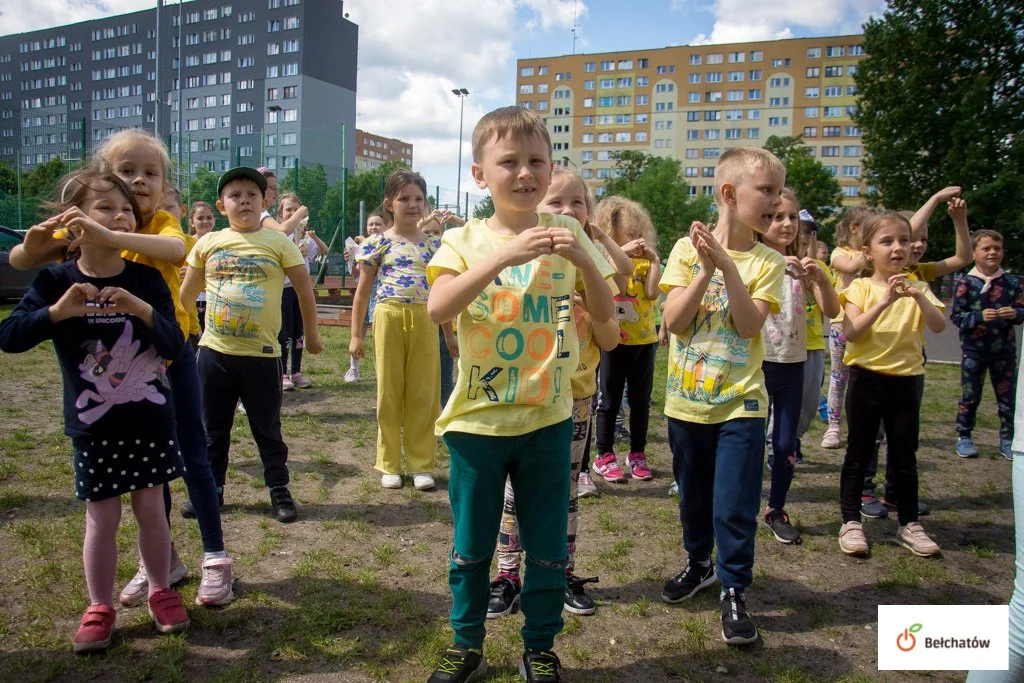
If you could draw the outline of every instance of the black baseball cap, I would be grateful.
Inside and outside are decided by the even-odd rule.
[[[225,172],[219,179],[217,190],[219,196],[226,184],[233,180],[240,179],[252,180],[260,188],[261,194],[265,194],[267,187],[267,181],[263,174],[256,169],[249,167],[235,167]]]

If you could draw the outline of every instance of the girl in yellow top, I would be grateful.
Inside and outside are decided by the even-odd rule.
[[[850,370],[848,404],[849,438],[841,476],[841,508],[843,523],[839,538],[840,548],[849,555],[866,555],[869,549],[860,519],[860,499],[865,471],[874,451],[874,443],[880,422],[884,425],[889,451],[889,467],[898,501],[899,528],[896,540],[920,557],[940,553],[939,546],[929,538],[918,522],[918,483],[916,461],[920,406],[916,378],[924,373],[922,342],[924,325],[937,334],[945,328],[944,307],[923,283],[909,279],[904,271],[910,251],[911,229],[906,217],[894,212],[881,212],[862,223],[862,252],[873,269],[872,275],[854,280],[839,296],[846,312],[843,324],[847,345],[844,359]]]
[[[835,274],[835,289],[840,292],[859,276],[867,261],[860,250],[860,224],[874,212],[870,207],[859,206],[846,209],[836,227],[836,247],[832,254],[830,264]],[[828,395],[828,425],[820,446],[829,450],[840,446],[843,405],[848,379],[848,369],[843,361],[846,345],[842,323],[844,314],[842,310],[832,322],[830,333],[831,373]]]
[[[360,266],[360,277],[353,303],[352,334],[349,351],[356,360],[363,358],[363,326],[372,287],[376,293],[373,333],[377,379],[377,405],[378,435],[376,469],[382,473],[381,484],[383,488],[402,488],[401,459],[404,441],[407,469],[416,489],[427,490],[436,486],[431,473],[435,463],[436,439],[433,432],[439,409],[440,379],[438,328],[429,318],[426,308],[428,294],[427,265],[440,245],[440,240],[423,233],[416,225],[427,213],[425,180],[417,173],[399,169],[391,174],[385,183],[383,209],[394,216],[392,228],[365,239],[356,258]]]
[[[566,585],[564,608],[573,614],[590,615],[596,611],[596,604],[584,591],[585,584],[597,579],[582,579],[573,575],[578,523],[578,477],[590,438],[592,399],[597,390],[596,370],[602,351],[611,351],[619,342],[619,325],[614,318],[598,324],[592,321],[581,298],[577,295],[573,313],[580,348],[579,363],[571,378],[573,431],[570,452],[569,506],[568,511]],[[522,584],[520,576],[522,548],[511,479],[506,479],[503,511],[498,539],[498,577],[492,582],[487,618],[495,618],[513,613],[518,605]],[[581,177],[576,172],[556,165],[552,173],[552,180],[545,198],[538,207],[538,211],[573,217],[580,223],[589,238],[595,231],[587,220],[592,208],[592,198]],[[628,262],[628,257],[621,253],[609,257],[613,264]],[[614,243],[611,248],[620,251]]]
[[[142,225],[133,233],[110,232],[97,225],[87,226],[70,241],[53,226],[27,236],[22,249],[12,250],[11,263],[18,269],[62,259],[67,249],[83,244],[117,245],[125,259],[152,267],[159,271],[169,288],[174,305],[175,317],[184,339],[189,329],[189,317],[180,300],[180,269],[186,257],[186,241],[178,220],[160,208],[169,185],[167,179],[171,161],[166,148],[158,138],[141,129],[129,129],[111,136],[97,149],[94,163],[120,177],[132,190],[142,215]],[[218,493],[207,454],[206,435],[202,420],[198,373],[193,352],[186,344],[168,368],[168,378],[172,387],[178,440],[184,464],[184,478],[189,496],[181,511],[183,516],[197,518],[204,548],[202,575],[197,604],[212,606],[225,604],[233,599],[232,564],[224,549]],[[119,600],[124,605],[140,604],[145,599],[149,582],[145,567],[140,563],[138,572],[121,593]],[[184,580],[188,569],[172,550],[170,584]],[[169,524],[171,502],[169,489],[165,489],[165,506]]]
[[[632,260],[633,270],[627,281],[625,290],[615,296],[616,312],[620,326],[619,345],[612,351],[602,353],[600,379],[600,397],[597,413],[595,470],[608,482],[624,482],[625,477],[614,452],[615,421],[626,389],[630,407],[630,449],[625,460],[630,473],[636,479],[649,480],[653,477],[645,455],[650,408],[649,404],[653,381],[655,357],[658,343],[655,315],[661,277],[660,260],[655,249],[656,235],[649,214],[640,204],[621,197],[609,197],[599,204],[595,219],[596,226],[608,233]]]

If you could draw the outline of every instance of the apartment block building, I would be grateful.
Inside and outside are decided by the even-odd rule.
[[[713,194],[713,172],[720,154],[733,146],[762,146],[769,136],[800,136],[841,185],[844,204],[858,203],[867,188],[863,182],[861,132],[852,119],[857,99],[853,77],[864,51],[860,34],[744,43],[675,47],[518,60],[516,101],[544,117],[553,142],[555,162],[577,167],[598,194],[613,171],[613,152],[632,149],[680,160],[691,194]]]
[[[343,165],[353,168],[358,27],[345,17],[341,0],[196,0],[168,6],[159,0],[152,9],[19,34],[0,37],[0,157],[27,169],[55,157],[77,160],[110,135],[127,128],[140,127],[155,131],[170,144],[172,156],[179,155],[193,173],[199,166],[218,172],[238,164],[284,168],[321,163],[337,178]],[[342,143],[341,122],[346,124],[347,146]]]
[[[398,161],[405,162],[411,169],[413,160],[413,144],[401,140],[382,136],[356,129],[356,159],[355,163],[356,173],[362,172],[374,169],[388,161]]]

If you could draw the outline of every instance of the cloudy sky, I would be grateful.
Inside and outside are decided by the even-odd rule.
[[[423,173],[429,184],[455,189],[457,173],[460,103],[450,90],[462,86],[472,93],[465,103],[465,141],[480,115],[495,107],[515,103],[515,59],[572,53],[575,22],[577,52],[597,52],[701,43],[717,43],[859,32],[863,20],[882,11],[884,0],[630,0],[445,0],[347,0],[343,8],[360,28],[357,124],[360,128],[414,143],[415,169]],[[33,0],[30,4],[23,0],[0,0],[0,31],[14,33],[141,9],[155,5],[155,0]],[[469,149],[463,145],[463,191],[477,192],[468,179]]]

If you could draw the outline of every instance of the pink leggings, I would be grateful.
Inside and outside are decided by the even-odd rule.
[[[86,529],[83,550],[83,562],[90,603],[113,607],[113,594],[117,563],[117,551],[116,534],[121,518],[121,498],[119,496],[97,501],[86,502]],[[149,580],[149,595],[153,594],[158,588],[167,588],[171,554],[170,532],[164,512],[163,487],[159,486],[132,492],[131,497],[132,508],[139,527],[139,549]]]
[[[849,375],[848,366],[843,362],[846,346],[846,341],[841,324],[832,324],[830,331],[831,374],[827,400],[828,424],[829,429],[841,429],[843,406]]]

